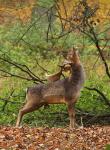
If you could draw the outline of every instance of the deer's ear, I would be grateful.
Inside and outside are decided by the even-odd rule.
[[[77,53],[78,51],[78,47],[74,47],[71,49]]]
[[[74,55],[79,55],[79,52],[76,48],[74,51]]]

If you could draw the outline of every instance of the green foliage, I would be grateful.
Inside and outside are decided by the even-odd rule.
[[[47,8],[52,6],[54,2],[54,0],[47,0],[49,1],[45,0],[38,0],[37,3],[38,5],[43,7],[47,7]]]
[[[106,82],[108,80],[105,74],[100,78],[96,71],[96,70],[90,68],[95,64],[93,64],[97,58],[97,53],[96,48],[93,43],[91,45],[91,40],[85,36],[81,34],[77,33],[71,33],[64,36],[61,34],[62,30],[59,22],[54,21],[52,25],[53,38],[50,33],[47,40],[47,36],[48,22],[45,16],[35,23],[38,17],[34,18],[30,23],[23,25],[17,22],[8,26],[2,25],[0,27],[0,56],[18,63],[23,65],[27,65],[31,71],[42,79],[45,79],[45,72],[37,63],[41,64],[40,65],[51,73],[57,72],[59,68],[58,69],[58,64],[60,64],[63,58],[57,53],[61,50],[66,50],[74,46],[78,47],[81,53],[81,58],[84,65],[88,70],[86,71],[87,75],[85,86],[91,87],[95,87],[104,92],[105,95],[110,99],[110,88]],[[8,98],[10,94],[13,89],[15,90],[12,98],[8,99],[16,103],[11,103],[9,102],[5,108],[4,113],[2,110],[5,101],[0,101],[0,111],[1,109],[0,118],[0,124],[14,124],[17,117],[18,111],[25,99],[25,89],[29,86],[34,85],[33,82],[22,80],[18,78],[14,77],[6,78],[0,79],[1,88],[0,93],[0,98]],[[28,114],[24,117],[24,122],[34,126],[55,126],[59,125],[60,126],[64,126],[68,121],[68,117],[62,112],[67,112],[65,105],[54,105],[47,109],[42,108],[35,112]],[[109,108],[105,104],[100,96],[96,92],[90,91],[84,88],[81,93],[80,99],[75,106],[85,111],[93,113],[97,115],[98,114],[110,113]],[[3,69],[13,74],[20,75],[24,77],[28,77],[29,76],[20,70],[20,69],[1,60],[0,61],[0,69]],[[51,7],[55,1],[51,0],[47,1],[39,0],[38,3],[39,5],[47,7]],[[106,35],[102,34],[101,33],[100,38],[102,38]],[[0,73],[1,78],[4,75],[2,71]],[[58,36],[62,36],[62,38],[57,39]],[[101,64],[101,60],[97,65],[97,66]],[[31,28],[32,22],[34,24]],[[83,43],[85,47],[82,48]],[[25,35],[22,37],[23,33]],[[66,34],[66,31],[63,33]],[[54,113],[59,112],[56,114]]]
[[[107,143],[105,150],[110,150],[110,145],[108,144]]]

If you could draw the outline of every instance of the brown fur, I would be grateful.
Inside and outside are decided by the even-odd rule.
[[[30,87],[26,95],[26,99],[27,101],[25,105],[19,112],[16,124],[16,126],[19,126],[22,118],[24,114],[31,112],[46,104],[60,104],[64,103],[67,104],[68,108],[68,111],[70,119],[70,126],[71,128],[75,127],[75,108],[74,110],[75,104],[80,95],[80,91],[83,85],[84,81],[84,71],[79,58],[78,53],[74,50],[73,50],[69,52],[67,56],[67,60],[64,63],[65,69],[67,64],[71,69],[71,76],[68,78],[67,78],[53,82],[46,84],[41,84],[37,85],[34,87]]]
[[[58,80],[60,80],[62,73],[62,69],[61,67],[60,71],[54,74],[50,75],[46,75],[48,83],[49,82],[54,82]]]
[[[63,64],[63,66],[60,66],[60,71],[54,74],[50,75],[46,75],[47,81],[50,82],[54,82],[58,80],[60,80],[61,76],[63,76],[64,78],[63,72],[66,72],[71,70],[71,69],[70,65],[66,66],[68,65]]]

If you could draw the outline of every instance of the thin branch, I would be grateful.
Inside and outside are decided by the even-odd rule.
[[[92,69],[94,69],[96,64],[97,64],[97,63],[99,59],[99,55],[93,65]]]
[[[105,58],[104,57],[104,56],[100,47],[99,44],[98,39],[95,43],[98,51],[102,60],[106,70],[106,73],[110,79],[109,65],[108,67],[108,65]]]
[[[30,80],[29,78],[25,78],[18,75],[15,75],[6,71],[2,69],[1,68],[2,73],[3,71],[8,74],[12,76],[15,76],[23,79],[36,81],[43,83],[43,80],[42,80],[33,73],[31,72],[29,68],[25,65],[19,64],[15,62],[13,62],[4,58],[0,57],[1,60],[12,65],[13,66],[14,66],[19,69],[23,72],[27,74],[30,78]],[[24,66],[25,68],[26,69],[23,68]]]
[[[19,76],[20,75],[13,74],[5,70],[0,69],[0,71],[11,76],[7,76],[7,77],[17,77],[17,78],[23,79],[23,80],[27,80],[27,81],[33,81],[33,79],[27,78],[26,77]],[[6,76],[5,77],[6,77]]]
[[[6,106],[8,103],[9,102],[11,102],[10,99],[12,96],[14,92],[14,90],[12,90],[8,98],[6,99],[5,97],[4,101],[5,99],[4,104],[2,108],[2,111],[4,111]],[[3,98],[0,99],[3,100]]]
[[[103,99],[103,103],[104,101],[106,105],[110,107],[110,100],[105,96],[103,92],[102,92],[96,88],[85,87],[86,89],[97,92]]]
[[[59,16],[59,20],[60,20],[62,32],[64,31],[64,27],[65,28],[63,24],[63,20],[61,19],[60,8],[58,4],[57,0],[55,0],[56,5],[55,6],[57,12]]]
[[[40,15],[38,19],[33,22],[27,29],[17,41],[16,44],[18,44],[28,32],[30,30],[41,18],[42,17],[45,15],[46,15],[47,12],[55,6],[53,6],[51,7],[42,14]]]
[[[40,65],[37,59],[34,60],[36,60],[36,64],[45,72],[49,73],[51,71],[49,71]]]

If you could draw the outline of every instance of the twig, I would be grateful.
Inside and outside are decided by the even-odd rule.
[[[49,71],[40,65],[37,59],[36,58],[36,62],[39,67],[44,71],[48,73],[51,72]]]
[[[6,99],[5,97],[4,101],[5,100],[4,104],[2,108],[2,111],[4,111],[6,106],[8,103],[8,102],[12,102],[8,99],[10,99],[14,92],[14,90],[12,90],[8,98]],[[0,99],[3,100],[3,99],[4,98]]]
[[[24,79],[31,81],[35,81],[43,83],[43,80],[42,80],[33,73],[32,72],[26,65],[19,64],[15,62],[13,62],[4,58],[0,57],[1,60],[5,62],[10,64],[10,65],[14,66],[19,69],[23,72],[27,74],[30,78],[28,78],[17,75],[11,73],[2,69],[0,69],[0,71],[1,71],[8,74],[12,76],[14,76]],[[24,68],[25,66],[25,70]]]
[[[102,99],[103,97],[103,103],[104,101],[106,105],[110,107],[110,101],[104,94],[104,93],[100,91],[96,88],[85,87],[86,89],[97,92],[100,96],[101,94]]]
[[[53,5],[52,7],[47,10],[42,14],[41,13],[41,17],[40,15],[39,18],[32,23],[22,35],[18,40],[16,43],[17,44],[20,42],[30,29],[40,20],[42,16],[46,15],[46,14],[50,9],[54,7]]]

